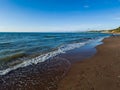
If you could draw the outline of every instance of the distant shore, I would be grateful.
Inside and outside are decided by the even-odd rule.
[[[120,90],[120,36],[115,36],[117,37],[110,37],[103,40],[104,44],[97,46],[97,51],[98,51],[93,57],[76,63],[72,65],[71,69],[70,70],[66,76],[63,80],[62,79],[58,86],[58,90]]]
[[[108,30],[103,30],[97,31],[99,30],[93,30],[87,32],[99,33],[103,33],[114,34],[120,34],[120,27],[117,27],[119,28]]]

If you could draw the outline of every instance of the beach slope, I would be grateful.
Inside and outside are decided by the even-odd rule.
[[[58,86],[58,90],[120,90],[120,37],[118,36],[116,37],[110,37],[103,40],[104,44],[101,45],[96,47],[98,52],[92,57],[89,59],[78,62],[72,65],[71,69],[70,70],[66,76],[63,80],[62,79]]]

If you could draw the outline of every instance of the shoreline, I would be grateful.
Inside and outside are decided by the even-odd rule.
[[[60,82],[58,86],[58,90],[120,90],[120,57],[119,52],[120,54],[120,44],[119,39],[120,41],[120,36],[115,36],[117,37],[112,37],[106,38],[103,40],[104,44],[100,45],[99,45],[96,47],[97,51],[97,53],[92,57],[79,62],[73,64],[70,70],[67,74]]]
[[[62,55],[59,55],[50,59],[45,61],[46,62],[39,63],[35,65],[34,64],[23,68],[19,68],[8,73],[8,74],[1,76],[0,77],[0,90],[12,90],[21,89],[30,90],[28,89],[35,90],[33,89],[39,90],[37,89],[46,90],[56,90],[59,82],[62,78],[66,76],[66,75],[70,69],[72,64],[75,63],[79,62],[85,59],[92,57],[96,52],[95,46],[96,46],[102,43],[101,42],[100,40],[97,40],[93,42],[95,43],[88,44],[80,48],[77,48],[73,50],[69,51]]]
[[[27,55],[24,57],[24,56],[21,57],[18,57],[21,56],[21,54],[19,55],[19,54],[13,54],[13,55],[7,57],[4,57],[5,58],[5,60],[2,59],[3,62],[4,63],[4,61],[6,61],[5,64],[1,65],[1,67],[0,67],[0,75],[4,75],[14,70],[18,69],[18,68],[21,68],[21,67],[26,67],[33,64],[37,64],[45,61],[48,60],[53,57],[60,56],[62,54],[62,56],[65,56],[63,54],[66,54],[69,53],[67,56],[69,57],[70,55],[69,54],[71,54],[73,56],[73,53],[82,53],[80,51],[84,51],[84,50],[82,50],[80,48],[85,47],[86,45],[88,46],[87,44],[91,44],[91,43],[94,43],[94,45],[93,46],[89,46],[90,48],[87,49],[93,48],[94,46],[97,45],[98,42],[100,42],[103,39],[103,37],[100,38],[100,37],[99,38],[94,38],[93,41],[92,38],[90,39],[90,38],[85,38],[83,39],[84,41],[81,41],[81,42],[74,42],[74,43],[69,43],[65,45],[65,44],[61,45],[55,49],[53,49],[53,50],[46,52],[43,53],[42,54],[40,53],[40,54],[36,54],[36,55],[29,55],[28,56]],[[84,55],[83,54],[81,56],[83,55],[84,57],[87,57],[87,55],[85,56],[86,53],[84,53]],[[80,56],[79,59],[85,59],[80,57]],[[71,53],[69,53],[70,51]],[[88,56],[90,56],[89,54]],[[71,61],[73,61],[72,59]],[[67,58],[67,57],[64,57]],[[22,54],[23,55],[23,53]],[[24,54],[25,55],[25,53]],[[84,48],[85,49],[85,48]],[[92,52],[92,51],[91,51]],[[7,62],[8,61],[8,62]]]

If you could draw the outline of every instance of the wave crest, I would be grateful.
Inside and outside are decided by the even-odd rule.
[[[90,42],[90,39],[89,41],[81,43],[76,43],[63,45],[58,48],[57,50],[49,52],[45,54],[43,54],[37,57],[27,60],[27,59],[20,63],[16,65],[3,70],[0,70],[0,75],[4,75],[8,73],[13,70],[15,70],[21,67],[25,67],[29,65],[36,64],[42,62],[44,62],[46,60],[51,59],[49,58],[54,57],[58,55],[66,52],[67,51],[77,48],[79,48]]]

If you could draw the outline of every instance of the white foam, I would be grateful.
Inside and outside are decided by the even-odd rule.
[[[90,42],[88,41],[89,42],[79,43],[67,44],[62,46],[58,48],[59,49],[51,52],[49,52],[47,53],[39,56],[35,58],[29,60],[25,60],[21,63],[6,69],[2,70],[0,70],[0,75],[4,75],[8,73],[13,70],[15,70],[21,67],[25,67],[29,65],[36,64],[41,62],[45,62],[43,61],[50,59],[52,57],[54,57],[60,54],[65,53],[65,52],[73,49],[78,48],[85,45],[86,44]]]

